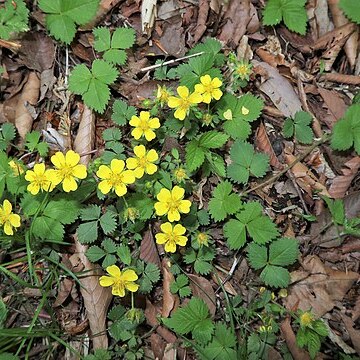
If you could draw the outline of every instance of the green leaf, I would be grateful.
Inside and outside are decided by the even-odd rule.
[[[77,94],[81,95],[86,105],[100,113],[104,111],[110,97],[109,85],[115,81],[119,73],[113,66],[105,61],[96,59],[93,63],[91,71],[83,64],[76,66],[70,74],[69,83],[69,90]]]
[[[121,244],[123,245],[118,246],[117,250],[117,254],[122,262],[126,265],[128,266],[131,264],[132,256],[131,258],[131,253],[129,248],[127,245]]]
[[[223,124],[223,128],[226,133],[233,139],[235,139],[246,140],[249,136],[251,133],[251,127],[249,123],[244,120],[240,119],[233,119],[229,120],[226,120]]]
[[[33,234],[43,240],[50,242],[59,242],[63,241],[64,233],[64,227],[57,219],[53,219],[45,216],[39,216],[32,222],[33,228]]]
[[[213,130],[214,131],[209,131],[201,135],[198,143],[200,147],[203,147],[209,149],[214,149],[221,148],[227,141],[229,137],[229,136],[223,133]]]
[[[339,5],[340,9],[343,10],[344,14],[352,21],[358,24],[360,24],[360,2],[357,0],[340,0]]]
[[[129,106],[122,100],[115,100],[112,110],[113,110],[112,119],[117,125],[124,125],[130,120],[133,115],[136,115],[136,111],[135,107],[131,106]]]
[[[75,36],[76,29],[76,25],[83,25],[90,21],[95,15],[99,4],[99,0],[55,0],[39,0],[38,4],[41,10],[46,13],[46,21],[47,27],[50,32],[57,40],[60,40],[69,45]]]
[[[346,150],[350,148],[354,145],[356,153],[360,154],[360,104],[354,104],[349,107],[346,112],[343,118],[336,122],[334,126],[331,141],[331,147],[336,150]]]
[[[251,144],[244,142],[240,140],[236,140],[232,146],[230,150],[230,156],[232,163],[228,167],[227,171],[228,175],[234,182],[246,184],[248,182],[250,175],[257,177],[261,177],[264,176],[268,168],[269,160],[268,156],[265,154],[255,152]]]
[[[107,253],[113,253],[117,252],[117,246],[115,242],[111,239],[107,238],[105,239],[104,239],[101,245]]]
[[[250,243],[248,247],[248,258],[251,266],[256,270],[258,270],[266,266],[268,257],[267,250],[265,246],[261,246],[256,244],[257,243]]]
[[[307,345],[308,349],[311,359],[314,359],[319,351],[320,351],[321,345],[321,343],[319,335],[313,331],[306,331]]]
[[[286,238],[282,238],[271,243],[269,251],[269,263],[273,265],[284,266],[293,264],[297,260],[299,253],[298,243],[296,239]]]
[[[112,254],[106,254],[106,255],[102,263],[102,267],[104,268],[108,268],[107,267],[115,264],[117,260],[116,256]]]
[[[107,50],[111,47],[110,44],[110,32],[108,28],[104,27],[94,28],[93,32],[95,40],[94,41],[94,49],[98,52],[102,52]]]
[[[199,141],[194,139],[187,144],[186,149],[186,163],[187,167],[190,172],[197,170],[203,163],[205,159],[205,150],[199,145]]]
[[[287,118],[284,122],[283,127],[283,134],[285,138],[289,138],[293,136],[294,134],[294,122],[291,118]]]
[[[282,19],[289,30],[294,31],[304,36],[306,32],[306,28],[307,16],[305,6],[306,0],[269,0],[267,3],[263,12],[263,25],[278,25]]]
[[[90,205],[80,211],[80,215],[82,220],[84,221],[97,220],[100,218],[101,210],[100,206],[94,205]]]
[[[271,265],[266,265],[266,266],[263,270],[260,275],[260,277],[264,282],[266,285],[281,288],[285,288],[289,285],[290,281],[290,275],[287,269],[286,269],[282,267]]]
[[[214,329],[214,325],[209,316],[209,311],[207,306],[203,300],[199,298],[193,297],[188,304],[177,309],[169,319],[163,319],[165,325],[169,327],[177,333],[183,335],[187,334],[191,332],[194,340],[195,339],[200,342],[205,343],[210,340]]]
[[[57,220],[63,224],[70,224],[74,222],[78,218],[79,212],[79,205],[77,201],[64,199],[60,199],[58,200],[54,200],[49,202],[45,208],[43,214],[48,217]]]
[[[16,130],[14,125],[10,123],[5,123],[1,125],[0,140],[0,150],[5,151],[10,144],[10,142],[14,140],[16,135]]]
[[[106,254],[103,249],[102,249],[98,246],[91,246],[86,252],[85,254],[89,260],[90,261],[94,263],[96,262],[106,255]]]
[[[98,221],[92,221],[80,224],[77,231],[79,243],[86,244],[93,243],[98,237]]]
[[[309,113],[302,111],[298,111],[295,115],[294,120],[290,119],[286,119],[284,123],[283,131],[284,137],[288,138],[294,135],[297,140],[301,143],[306,144],[311,144],[313,141],[313,137],[314,135],[310,125],[312,121],[312,117]]]
[[[225,238],[227,238],[227,243],[230,249],[232,250],[239,249],[245,245],[246,241],[246,229],[245,224],[244,224],[237,220],[233,219],[230,219],[225,225],[223,229]]]
[[[37,197],[35,197],[29,193],[25,193],[21,201],[21,207],[24,214],[28,217],[33,216],[37,212],[40,207],[41,203],[40,199]]]
[[[127,55],[125,51],[120,49],[109,49],[104,53],[103,58],[106,61],[113,64],[119,65],[123,65],[125,64],[127,59]]]
[[[276,226],[269,217],[261,215],[257,218],[246,224],[246,228],[249,234],[254,240],[256,243],[263,244],[268,242],[274,239],[279,236],[279,233]]]
[[[116,216],[113,212],[109,211],[105,212],[100,218],[100,225],[105,234],[107,235],[114,232],[116,228],[117,225]]]
[[[329,335],[329,331],[327,327],[324,322],[320,319],[319,319],[312,322],[311,327],[318,335],[325,337]]]
[[[115,49],[128,49],[132,47],[135,41],[135,35],[136,35],[135,31],[131,28],[117,28],[113,34],[112,37],[111,43],[111,47]]]
[[[209,152],[206,153],[206,158],[209,164],[211,171],[221,177],[225,177],[226,176],[226,172],[225,163],[222,157],[219,155],[215,153]]]
[[[28,23],[28,16],[29,12],[24,1],[22,0],[17,0],[14,4],[13,0],[6,0],[4,4],[1,5],[0,10],[0,38],[5,40],[9,40],[14,34],[25,31],[29,30]]]
[[[229,215],[233,214],[238,211],[241,205],[240,197],[236,194],[232,193],[232,187],[231,182],[225,181],[218,184],[216,188],[213,192],[213,196],[210,201],[208,207],[209,205],[209,212],[212,217],[215,221],[220,221],[225,219]]]

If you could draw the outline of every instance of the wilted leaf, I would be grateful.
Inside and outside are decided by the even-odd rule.
[[[159,269],[161,266],[160,260],[158,252],[154,239],[151,228],[149,228],[143,235],[143,236],[140,247],[140,259],[146,262],[147,263],[151,263],[155,264]]]
[[[164,258],[162,261],[163,283],[163,299],[162,312],[162,316],[167,318],[170,314],[172,310],[177,308],[179,305],[180,301],[178,296],[173,294],[170,290],[170,285],[174,280],[174,276],[170,271],[170,263],[169,259]]]

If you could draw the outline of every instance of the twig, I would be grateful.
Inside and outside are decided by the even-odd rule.
[[[299,162],[301,162],[307,156],[317,147],[327,141],[329,136],[328,134],[325,134],[317,141],[307,150],[298,158],[278,173],[273,176],[266,181],[262,183],[257,185],[254,187],[240,193],[240,196],[245,196],[254,191],[268,185],[272,183],[276,180],[283,175],[295,165]]]
[[[201,52],[186,56],[180,58],[167,61],[160,64],[157,64],[140,69],[141,72],[146,72],[160,67],[184,60],[197,56],[201,55],[205,52]]]
[[[66,46],[65,51],[65,75],[64,82],[67,87],[68,82],[69,70],[69,55],[68,46]]]

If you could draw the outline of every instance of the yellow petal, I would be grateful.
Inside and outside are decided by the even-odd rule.
[[[12,226],[15,227],[20,227],[21,223],[20,221],[21,219],[19,215],[17,214],[11,214],[9,217],[9,221]]]
[[[176,252],[176,246],[175,242],[171,241],[170,241],[166,243],[164,248],[166,252],[168,252],[172,253]]]
[[[212,97],[216,100],[218,100],[222,97],[223,93],[220,89],[214,89],[212,93]]]
[[[177,98],[179,97],[170,96],[168,102],[168,106],[171,108],[175,108],[179,107],[182,103],[183,102],[182,99]]]
[[[141,128],[137,127],[136,128],[132,130],[131,134],[136,140],[140,139],[143,134],[143,130]]]
[[[161,216],[167,213],[169,209],[169,207],[166,203],[160,202],[158,202],[154,204],[154,207],[157,215],[160,216]]]
[[[207,92],[203,94],[202,97],[202,101],[207,104],[210,104],[211,100],[211,94]]]
[[[73,176],[69,176],[64,179],[62,185],[64,191],[66,192],[75,191],[77,188],[78,187],[77,182],[76,182],[74,177]]]
[[[117,279],[120,279],[121,275],[121,273],[120,268],[116,265],[111,265],[107,267],[106,270],[111,276]]]
[[[207,86],[211,84],[211,79],[210,75],[206,74],[206,75],[200,77],[200,81],[203,85]]]
[[[163,244],[167,242],[169,238],[169,236],[165,234],[161,233],[159,233],[155,235],[157,245],[158,244]]]
[[[133,115],[129,123],[131,126],[136,127],[140,125],[141,121],[136,115]]]
[[[158,194],[157,196],[157,200],[161,202],[166,202],[170,200],[171,200],[171,193],[168,189],[164,188],[162,188]]]
[[[36,175],[34,171],[30,170],[27,170],[25,174],[25,180],[29,181],[30,182],[34,181],[36,179]]]
[[[177,88],[177,92],[179,96],[183,99],[186,99],[189,95],[189,89],[185,86],[180,86]]]
[[[51,181],[54,186],[58,185],[63,180],[63,176],[61,174],[59,170],[49,169],[51,170],[47,170],[47,178]]]
[[[132,170],[126,170],[122,172],[122,178],[124,183],[127,184],[131,184],[135,182],[135,178],[134,173]]]
[[[135,282],[128,282],[130,283],[125,283],[125,288],[131,292],[135,292],[139,289],[139,285],[134,283]]]
[[[186,236],[179,236],[177,237],[176,238],[176,244],[180,246],[185,246],[188,240]]]
[[[179,108],[175,111],[174,116],[174,117],[180,120],[184,120],[187,114],[188,107],[186,110],[183,108]]]
[[[146,155],[146,160],[150,162],[154,162],[158,160],[158,156],[157,152],[153,149],[151,149],[151,151],[150,149]]]
[[[124,287],[113,287],[112,290],[112,294],[116,296],[124,297],[125,295],[125,291]]]
[[[144,131],[144,135],[147,141],[149,141],[153,140],[156,136],[156,134],[151,130],[149,129]]]
[[[158,129],[160,127],[160,123],[159,119],[155,117],[155,118],[150,119],[148,122],[148,126],[153,129]]]
[[[144,175],[144,168],[142,167],[137,167],[137,168],[133,170],[133,175],[134,173],[135,178],[139,179],[143,177]]]
[[[114,279],[112,277],[106,276],[102,276],[99,278],[99,282],[102,287],[106,287],[110,286],[114,284]]]
[[[157,170],[157,166],[154,164],[148,163],[145,167],[145,169],[146,173],[150,175],[154,174]]]
[[[9,235],[13,235],[13,230],[11,224],[8,222],[7,221],[4,225],[4,230],[5,234],[11,236]]]
[[[139,158],[140,158],[144,157],[146,153],[146,149],[144,145],[137,145],[139,146],[135,146],[133,150],[135,155]]]
[[[196,93],[200,93],[201,94],[205,92],[205,87],[201,84],[196,84],[195,87],[195,91]]]
[[[3,209],[4,213],[9,215],[12,211],[12,205],[6,198],[3,202]]]
[[[112,188],[112,187],[111,183],[107,180],[105,180],[101,181],[98,185],[98,187],[101,193],[103,193],[105,195],[109,193]]]
[[[150,118],[150,113],[147,111],[141,111],[140,114],[140,116],[139,116],[141,120],[147,122]]]
[[[180,214],[178,210],[176,209],[170,209],[168,212],[168,219],[170,222],[179,221],[180,219]]]
[[[101,165],[97,171],[96,174],[100,179],[107,179],[111,177],[112,173],[111,169],[109,167],[105,165]]]
[[[218,88],[222,85],[222,81],[218,78],[216,77],[212,80],[211,84],[214,88]]]
[[[120,174],[123,170],[125,166],[125,162],[122,160],[117,159],[113,159],[111,162],[110,166],[111,170],[114,174]]]
[[[28,191],[33,195],[37,195],[40,189],[40,186],[39,185],[35,183],[32,183],[27,186],[27,191]]]
[[[65,158],[65,160],[66,164],[70,166],[74,166],[78,164],[80,160],[80,155],[73,151],[74,150],[70,150],[66,153]]]
[[[81,165],[78,165],[74,166],[73,171],[73,176],[74,176],[80,179],[85,179],[87,176],[87,169],[85,165],[79,164]]]
[[[180,224],[176,224],[174,227],[173,232],[176,235],[182,235],[186,232],[186,228]]]
[[[39,163],[41,164],[35,164],[33,169],[35,173],[36,174],[41,175],[45,173],[45,164],[43,163]]]
[[[131,170],[132,170],[138,167],[139,163],[138,159],[136,158],[129,158],[127,159],[126,160],[126,167]]]
[[[125,184],[120,184],[116,186],[115,187],[115,191],[116,195],[120,197],[126,194],[127,192],[127,188]]]
[[[166,223],[161,224],[160,228],[163,233],[166,234],[172,234],[173,230],[173,227],[171,223],[170,222],[166,222]]]
[[[171,196],[174,201],[177,201],[183,198],[185,193],[185,190],[182,188],[178,186],[174,186],[174,187],[171,192]]]
[[[191,202],[188,200],[181,200],[179,205],[178,210],[183,213],[185,213],[185,214],[190,212]]]
[[[192,104],[197,104],[202,102],[203,100],[203,96],[200,94],[196,92],[193,92],[189,97],[189,102]]]
[[[137,280],[138,279],[138,275],[136,274],[134,270],[128,269],[124,271],[121,276],[121,279],[125,281],[128,281],[132,282]]]
[[[59,169],[63,167],[64,167],[65,163],[65,158],[63,154],[64,153],[58,152],[51,157],[51,161],[55,167]]]

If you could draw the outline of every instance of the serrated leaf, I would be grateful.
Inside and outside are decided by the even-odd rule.
[[[11,123],[3,123],[1,127],[1,131],[2,139],[6,142],[8,143],[15,139],[16,134],[16,130],[15,126]]]
[[[220,155],[211,152],[207,152],[209,153],[206,153],[206,158],[209,164],[211,171],[221,177],[226,177],[226,172],[225,163],[223,159]]]
[[[275,224],[271,220],[271,219],[266,216],[262,216],[255,219],[248,223],[247,222],[246,228],[249,234],[254,240],[255,242],[260,244],[264,244],[274,239],[280,235]]]
[[[39,0],[38,4],[41,10],[46,13],[46,19],[47,27],[50,32],[56,39],[64,42],[70,44],[74,37],[75,36],[76,28],[75,24],[82,25],[90,21],[95,15],[99,4],[99,0],[55,0]]]
[[[115,253],[117,250],[117,246],[115,242],[111,239],[107,238],[105,239],[104,239],[101,245],[107,253]]]
[[[233,250],[239,249],[245,245],[246,241],[246,229],[245,224],[244,224],[237,220],[233,219],[230,219],[225,225],[223,229],[224,233],[224,235],[227,239],[227,243],[230,249]]]
[[[107,267],[115,264],[117,260],[116,256],[112,254],[107,254],[104,259],[102,263],[102,267],[104,268],[108,268]]]
[[[287,118],[284,122],[283,127],[283,134],[285,138],[289,138],[293,136],[294,134],[294,122],[291,118]]]
[[[219,183],[213,193],[213,196],[209,203],[209,212],[215,221],[219,221],[224,220],[226,216],[233,214],[238,211],[241,205],[240,197],[232,192],[232,185],[227,181]]]
[[[94,220],[98,220],[100,217],[101,212],[101,208],[99,206],[95,205],[90,205],[80,211],[81,219],[84,221]]]
[[[35,215],[35,214],[38,210],[40,208],[41,202],[39,198],[35,197],[29,193],[25,193],[21,201],[21,207],[24,214],[29,217]]]
[[[110,47],[110,32],[108,28],[104,27],[94,28],[93,33],[95,38],[94,45],[94,49],[99,52],[107,51]]]
[[[286,269],[282,267],[271,265],[266,265],[266,266],[263,270],[260,275],[260,277],[264,282],[266,285],[279,288],[285,288],[289,285],[290,281],[290,275],[287,269]]]
[[[123,244],[117,247],[117,254],[122,262],[126,265],[128,266],[132,263],[131,262],[132,259],[130,250],[128,246]]]
[[[298,243],[296,239],[286,238],[282,238],[271,243],[269,251],[269,263],[272,265],[284,266],[293,264],[297,260],[299,253]]]
[[[131,28],[119,28],[117,29],[116,29],[112,36],[111,45],[112,48],[117,49],[128,49],[132,47],[135,41],[135,31]]]
[[[76,94],[82,95],[88,91],[92,77],[92,75],[89,69],[84,64],[80,64],[75,67],[72,71],[70,75],[69,88],[69,90],[75,93]]]
[[[313,359],[317,356],[316,355],[320,350],[321,346],[321,342],[318,334],[312,331],[307,331],[306,333],[307,343],[307,347],[311,358]]]
[[[349,19],[354,22],[358,24],[360,24],[360,2],[357,0],[340,0],[339,5],[340,8]]]
[[[118,65],[123,65],[125,64],[127,59],[127,55],[125,51],[120,49],[110,49],[106,51],[103,56],[103,59],[110,63]]]
[[[79,225],[77,232],[79,242],[83,244],[87,244],[92,243],[98,238],[98,221],[92,221],[84,223],[83,223]]]
[[[198,143],[200,147],[203,147],[209,149],[216,149],[221,147],[225,144],[229,137],[228,135],[214,130],[213,131],[209,131],[201,135]]]
[[[91,246],[86,252],[85,254],[89,260],[89,261],[94,262],[96,262],[105,256],[105,252],[98,246]]]
[[[109,64],[105,61],[97,59],[92,64],[92,72],[93,78],[94,78],[105,84],[109,85],[113,83],[115,81],[119,74],[116,68]]]
[[[324,322],[320,319],[319,319],[312,322],[311,327],[318,335],[325,337],[329,335],[329,331],[327,327]]]
[[[62,242],[64,235],[64,227],[57,219],[53,219],[45,216],[40,216],[34,219],[32,224],[33,228],[33,234],[45,241],[54,242]]]
[[[74,200],[61,199],[55,200],[49,202],[45,208],[43,214],[48,217],[57,220],[63,224],[70,224],[74,222],[78,218],[79,212],[79,203]]]
[[[205,150],[199,146],[199,141],[194,139],[187,144],[186,149],[186,163],[187,167],[190,172],[197,170],[203,163],[205,159]]]
[[[248,257],[250,264],[255,270],[259,270],[267,265],[268,254],[267,253],[267,248],[264,246],[258,245],[255,243],[251,243],[248,247]]]
[[[100,225],[104,233],[107,235],[115,231],[117,224],[116,218],[114,213],[110,211],[108,211],[100,217]]]
[[[113,109],[112,120],[118,125],[124,125],[130,120],[133,115],[136,115],[136,110],[133,106],[129,106],[122,100],[120,100],[116,99],[113,105]]]
[[[246,121],[241,119],[230,119],[232,120],[228,120],[223,123],[223,128],[226,133],[233,139],[235,139],[246,140],[249,136],[251,133],[251,128],[250,124]]]
[[[191,288],[188,286],[186,286],[178,290],[179,295],[181,298],[188,297],[190,296],[192,292],[191,293]]]
[[[5,40],[9,40],[14,34],[28,30],[28,16],[29,12],[24,1],[22,0],[17,0],[14,7],[14,2],[11,0],[6,0],[4,4],[1,5],[0,10],[0,38]]]
[[[211,224],[210,223],[210,217],[208,213],[205,209],[202,209],[198,211],[197,215],[199,223],[199,224],[203,226]]]

